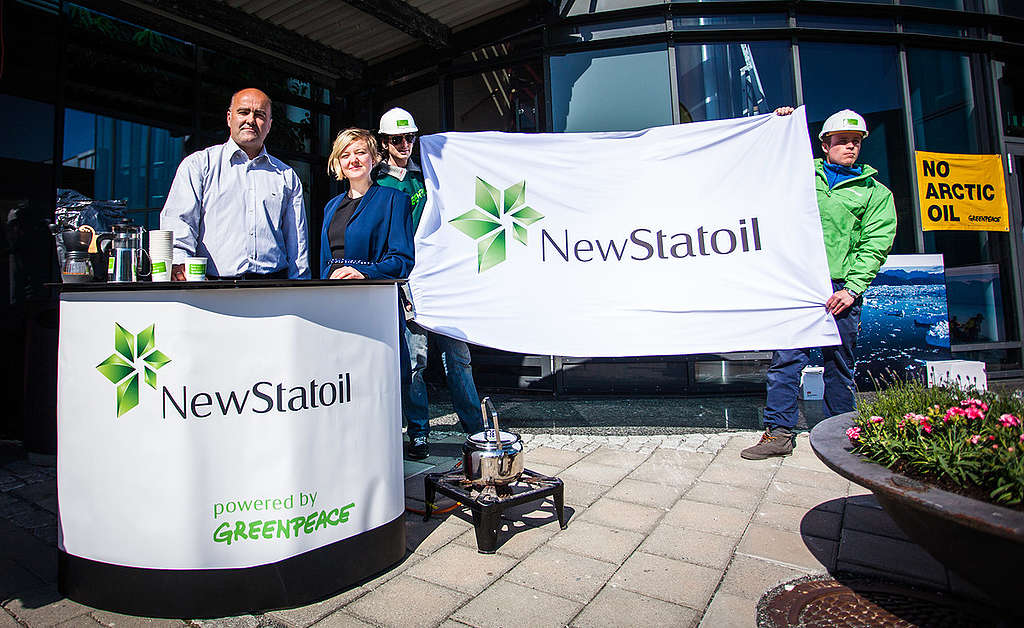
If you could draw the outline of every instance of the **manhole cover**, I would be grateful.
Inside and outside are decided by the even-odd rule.
[[[828,576],[807,576],[782,584],[767,592],[758,603],[757,614],[759,628],[822,627],[948,627],[953,628],[1010,626],[1003,615],[950,595],[897,583],[855,576],[838,575],[838,580]]]

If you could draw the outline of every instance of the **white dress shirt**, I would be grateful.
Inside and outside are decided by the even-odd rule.
[[[287,268],[289,278],[309,278],[307,230],[301,181],[290,167],[267,153],[265,148],[252,160],[233,140],[190,154],[179,165],[160,217],[161,229],[173,230],[174,263],[182,263],[187,256],[204,256],[208,258],[207,271],[210,275],[228,277],[251,273],[270,273]]]

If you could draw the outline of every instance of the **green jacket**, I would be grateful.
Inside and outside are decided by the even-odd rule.
[[[424,180],[421,169],[410,158],[407,169],[402,169],[385,162],[381,164],[375,175],[376,181],[380,185],[397,189],[409,195],[411,200],[412,210],[412,223],[413,233],[415,233],[425,205],[426,195]]]
[[[897,219],[892,192],[875,179],[876,169],[863,163],[863,174],[842,182],[830,190],[823,167],[823,159],[815,159],[815,179],[817,199],[831,278],[845,282],[845,287],[857,293],[863,293],[873,279],[892,247],[896,229]]]

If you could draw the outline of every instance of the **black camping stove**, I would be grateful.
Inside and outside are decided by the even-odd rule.
[[[525,469],[518,480],[509,484],[478,487],[467,481],[461,467],[445,473],[429,473],[424,478],[426,509],[423,521],[429,520],[432,513],[435,493],[440,493],[469,507],[472,512],[479,553],[494,554],[497,543],[497,532],[501,515],[507,508],[552,496],[560,527],[566,529],[563,510],[564,485],[560,478],[545,476]]]

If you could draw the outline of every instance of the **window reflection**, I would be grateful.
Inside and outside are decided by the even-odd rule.
[[[477,131],[496,130],[512,132],[534,132],[540,130],[539,115],[543,105],[543,75],[539,59],[537,62],[520,64],[515,66],[497,68],[474,75],[455,79],[453,83],[454,131]]]
[[[158,228],[158,214],[163,205],[178,165],[184,156],[185,137],[173,136],[169,130],[71,109],[65,110],[65,130],[62,163],[62,185],[92,198],[103,200],[125,199],[129,210],[144,210],[135,217],[136,222],[151,229]]]
[[[794,94],[790,45],[785,42],[756,42],[750,43],[695,45],[679,45],[675,47],[680,116],[680,122],[708,120],[757,115],[794,102]]]
[[[860,162],[869,164],[879,171],[878,179],[893,192],[899,223],[893,253],[915,253],[914,214],[915,210],[910,193],[910,178],[896,47],[846,44],[801,43],[799,48],[803,93],[814,156],[821,156],[820,143],[817,138],[825,119],[834,112],[844,108],[854,109],[866,119],[871,134],[862,146]]]
[[[955,344],[1004,341],[1016,337],[1016,326],[1005,322],[1013,319],[1012,270],[1009,234],[1000,232],[944,231],[924,232],[925,252],[943,253],[947,272],[947,296],[949,304],[951,342]],[[911,115],[913,120],[915,145],[918,150],[966,154],[987,153],[979,127],[979,112],[975,97],[976,78],[971,56],[960,52],[910,48],[907,52]]]
[[[1003,119],[1003,134],[1024,137],[1024,64],[1017,62],[997,63],[994,79],[995,77]]]
[[[557,132],[566,131],[598,131],[635,130],[672,123],[668,54],[665,45],[648,45],[609,50],[591,51],[550,56],[552,130]]]

